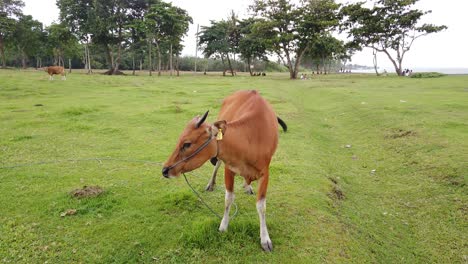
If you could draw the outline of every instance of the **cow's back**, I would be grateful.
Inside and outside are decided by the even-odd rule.
[[[47,66],[47,71],[49,75],[58,74],[56,75],[63,74],[64,74],[64,68],[60,66],[49,66],[48,68]]]

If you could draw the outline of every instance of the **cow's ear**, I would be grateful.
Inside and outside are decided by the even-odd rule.
[[[212,126],[212,134],[216,136],[218,136],[219,131],[220,132],[225,135],[227,127],[227,122],[224,120],[220,120],[222,121],[216,121]]]

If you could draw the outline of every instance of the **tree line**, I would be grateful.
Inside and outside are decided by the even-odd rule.
[[[299,71],[305,67],[313,70],[326,72],[344,66],[355,51],[368,47],[374,51],[374,62],[377,74],[376,54],[381,52],[387,55],[399,76],[403,73],[403,59],[415,40],[426,35],[443,30],[447,27],[419,23],[420,18],[431,11],[414,10],[414,4],[419,0],[373,0],[372,6],[363,2],[341,5],[332,0],[303,0],[299,1],[277,0],[254,0],[249,9],[250,17],[241,19],[233,12],[226,18],[202,27],[197,36],[198,47],[206,58],[202,64],[205,71],[212,68],[233,74],[240,70],[250,71],[251,76],[262,67],[282,70],[274,63],[266,63],[274,57],[288,71],[291,79],[297,78]],[[32,17],[22,13],[23,0],[0,0],[0,58],[4,69],[7,65],[33,66],[56,65],[85,68],[89,73],[94,68],[107,68],[106,74],[121,74],[121,69],[148,69],[150,75],[154,72],[169,71],[171,75],[187,68],[187,64],[195,59],[181,56],[183,39],[193,21],[187,11],[163,0],[56,0],[60,13],[59,21],[47,27]],[[339,31],[348,35],[347,42],[335,38]]]

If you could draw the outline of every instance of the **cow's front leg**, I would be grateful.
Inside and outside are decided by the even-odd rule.
[[[216,185],[216,180],[217,172],[222,162],[221,160],[218,160],[215,165],[212,175],[212,176],[207,186],[206,185],[205,191],[213,191],[214,189],[215,183]]]
[[[259,217],[260,223],[260,231],[261,245],[264,251],[271,252],[273,249],[272,242],[269,236],[266,223],[266,193],[268,182],[268,171],[267,174],[259,179],[259,185],[256,205]]]
[[[234,200],[234,179],[235,173],[231,171],[225,166],[225,185],[226,189],[225,198],[225,208],[223,217],[219,227],[219,231],[223,232],[227,231],[227,230],[229,223],[230,217],[229,215],[231,206]]]

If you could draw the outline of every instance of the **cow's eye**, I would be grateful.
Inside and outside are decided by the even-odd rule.
[[[186,142],[185,144],[184,142],[182,149],[188,149],[191,145],[191,143],[190,142]]]

